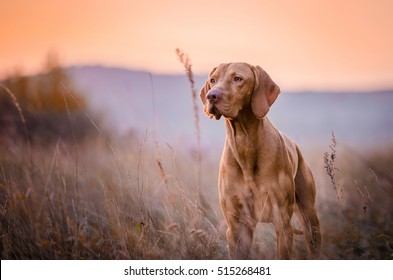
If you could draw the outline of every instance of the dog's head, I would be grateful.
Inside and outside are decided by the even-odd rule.
[[[254,114],[257,118],[262,119],[267,113],[279,94],[280,90],[270,77],[261,67],[252,65],[245,63],[224,63],[214,68],[211,72],[208,79],[201,91],[200,96],[204,107],[204,111],[210,118],[214,117],[218,120],[222,116],[233,119],[236,118],[241,110],[251,109]]]

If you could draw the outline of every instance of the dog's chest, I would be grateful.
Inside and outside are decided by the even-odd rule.
[[[227,158],[232,158],[230,161],[226,161],[222,163],[221,170],[219,177],[219,192],[226,209],[234,213],[238,216],[251,218],[252,221],[257,222],[270,222],[271,220],[272,207],[269,189],[270,184],[260,181],[261,176],[258,176],[258,170],[254,171],[250,168],[241,168],[237,162],[234,161],[231,155]]]
[[[271,179],[268,175],[269,166],[263,163],[264,144],[262,140],[263,135],[258,133],[262,132],[257,126],[254,131],[244,129],[239,125],[233,125],[233,122],[228,128],[227,138],[221,163],[223,172],[220,172],[220,192],[222,196],[228,198],[227,203],[232,204],[234,208],[241,208],[246,214],[251,216],[255,221],[264,222],[270,222],[271,216],[271,200],[269,191],[271,183]],[[234,207],[238,204],[232,202],[233,197],[243,207]]]
[[[259,153],[258,133],[244,129],[241,125],[234,125],[233,122],[230,126],[230,133],[227,134],[227,144],[226,146],[229,151],[226,151],[232,154],[234,158],[237,162],[241,169],[244,175],[250,175],[256,171]]]

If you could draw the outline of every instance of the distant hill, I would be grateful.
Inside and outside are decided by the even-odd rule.
[[[92,110],[103,115],[106,122],[123,134],[133,131],[142,134],[146,132],[150,134],[154,132],[159,140],[174,145],[179,144],[191,147],[196,143],[195,136],[194,119],[190,87],[186,75],[163,75],[117,68],[108,68],[99,66],[70,67],[67,70],[76,86],[81,90]],[[371,147],[377,145],[393,144],[393,91],[385,91],[368,93],[348,92],[344,93],[314,92],[287,92],[282,88],[282,92],[268,115],[278,128],[298,142],[302,146],[328,146],[331,138],[331,134],[333,130],[338,140],[353,146],[364,147]],[[203,146],[221,150],[225,135],[224,121],[209,120],[202,112],[202,106],[199,102],[200,112],[201,137]],[[207,76],[195,76],[197,91],[203,86]]]

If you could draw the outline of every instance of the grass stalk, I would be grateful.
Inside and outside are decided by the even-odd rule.
[[[200,197],[201,193],[200,189],[201,185],[201,163],[202,159],[201,148],[201,137],[199,121],[199,108],[198,104],[199,104],[198,96],[197,92],[195,88],[195,83],[194,76],[192,70],[192,65],[188,54],[184,53],[181,49],[177,48],[176,53],[180,62],[181,62],[185,69],[190,85],[191,89],[193,106],[194,116],[194,123],[195,131],[197,142],[197,179],[196,196],[197,206],[200,207]]]
[[[344,217],[344,212],[342,200],[343,192],[341,187],[339,183],[337,182],[336,177],[337,173],[339,169],[335,167],[335,161],[337,157],[336,152],[336,147],[337,143],[335,135],[333,131],[332,132],[331,144],[329,146],[331,152],[325,152],[324,155],[324,166],[326,173],[329,177],[332,185],[341,211]]]

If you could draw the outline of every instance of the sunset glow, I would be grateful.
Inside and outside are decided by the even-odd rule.
[[[0,34],[1,38],[0,57],[0,79],[17,68],[28,74],[41,70],[46,52],[56,50],[64,65],[99,64],[139,69],[165,73],[177,73],[184,71],[175,54],[175,48],[181,48],[191,56],[194,72],[204,74],[221,62],[244,61],[260,65],[267,70],[284,89],[293,90],[307,89],[356,90],[380,89],[393,87],[393,16],[393,1],[388,0],[366,1],[288,1],[227,0],[223,1],[181,1],[177,0],[159,1],[146,0],[96,1],[92,0],[78,1],[43,1],[13,0],[0,3]]]

